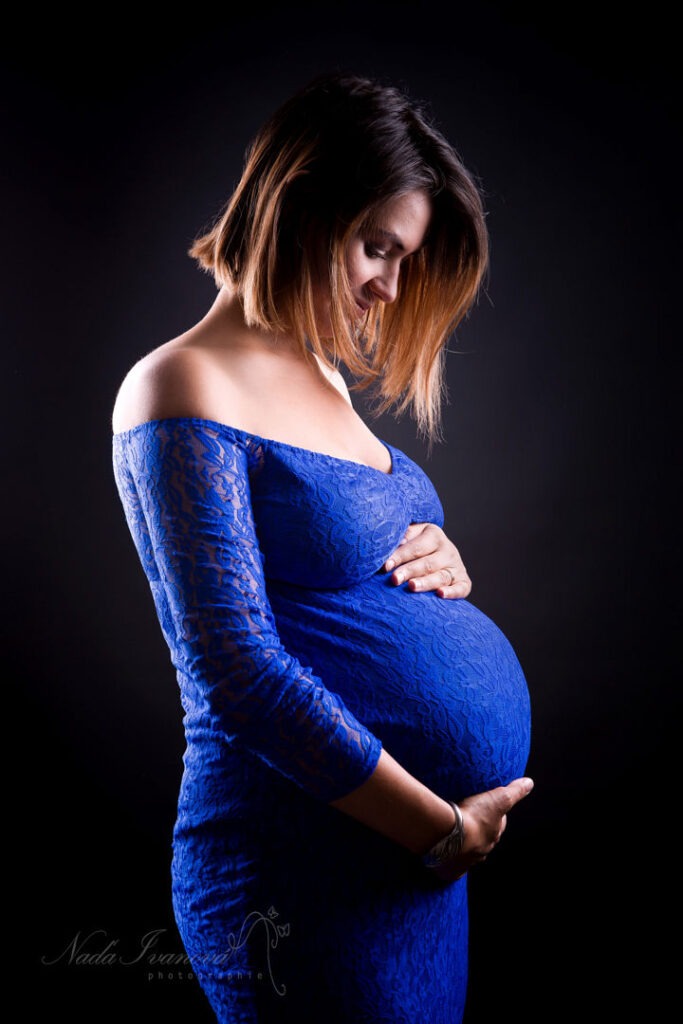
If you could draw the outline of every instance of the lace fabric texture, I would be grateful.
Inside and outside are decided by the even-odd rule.
[[[443,510],[431,481],[411,459],[390,444],[391,473],[277,442],[208,420],[180,418],[150,422],[113,437],[115,481],[178,678],[187,744],[173,840],[172,887],[177,926],[203,988],[219,1021],[319,1021],[456,1022],[462,1018],[467,978],[467,881],[438,887],[407,851],[328,805],[369,778],[384,746],[406,769],[445,797],[457,800],[522,774],[529,751],[529,698],[521,668],[505,636],[468,601],[450,601],[392,586],[381,568],[411,522],[443,522]]]
[[[116,476],[133,537],[153,589],[157,611],[176,669],[189,688],[194,719],[199,713],[229,740],[237,736],[244,745],[319,799],[330,801],[357,787],[371,774],[379,757],[382,743],[359,723],[336,695],[329,692],[309,667],[302,666],[282,646],[265,592],[264,568],[250,505],[247,448],[211,430],[162,423],[155,429],[138,430],[125,446],[117,443]]]

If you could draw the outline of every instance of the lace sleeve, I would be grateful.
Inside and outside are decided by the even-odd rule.
[[[237,436],[194,421],[160,420],[114,437],[114,475],[131,533],[154,594],[155,603],[174,666],[188,680],[210,716],[212,724],[318,799],[329,801],[348,794],[370,776],[381,754],[381,743],[313,673],[283,648],[266,594],[262,554],[257,541],[250,500],[247,450]]]

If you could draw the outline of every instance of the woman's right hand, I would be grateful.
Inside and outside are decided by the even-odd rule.
[[[507,815],[516,804],[531,792],[534,784],[530,778],[524,777],[515,780],[506,786],[497,788],[465,798],[458,804],[463,816],[465,836],[463,847],[458,856],[430,870],[444,881],[451,882],[461,877],[474,865],[483,861],[498,843],[507,825]]]

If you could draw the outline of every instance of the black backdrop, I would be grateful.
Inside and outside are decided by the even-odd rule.
[[[320,71],[336,67],[387,77],[430,103],[435,118],[484,185],[492,243],[492,270],[486,294],[450,346],[446,442],[428,460],[409,419],[375,421],[375,431],[422,463],[443,498],[448,533],[459,545],[474,581],[472,599],[507,632],[527,673],[533,703],[532,796],[513,814],[502,848],[471,875],[472,959],[468,1024],[513,1017],[528,1021],[631,1019],[653,1019],[667,972],[658,936],[672,906],[675,874],[669,860],[675,817],[656,801],[672,779],[664,760],[675,721],[678,523],[670,484],[676,475],[674,298],[678,290],[680,139],[674,104],[673,26],[651,5],[643,24],[594,5],[521,11],[503,4],[371,4],[286,5],[221,15],[201,9],[162,14],[152,25],[118,9],[73,23],[60,14],[22,18],[3,46],[5,247],[5,318],[11,346],[5,377],[7,694],[6,747],[9,841],[24,877],[8,876],[8,896],[21,898],[4,980],[21,991],[36,1018],[62,1006],[74,1021],[133,1018],[208,1021],[212,1016],[185,968],[156,964],[140,950],[145,934],[159,933],[155,952],[180,953],[170,906],[170,837],[184,741],[175,680],[115,492],[110,461],[110,414],[118,382],[135,359],[196,321],[213,297],[213,285],[184,255],[190,240],[217,212],[239,176],[244,146],[259,123],[285,96]],[[101,958],[77,963],[77,949]]]

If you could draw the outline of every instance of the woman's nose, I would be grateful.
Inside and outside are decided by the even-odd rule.
[[[372,287],[379,300],[385,303],[392,303],[397,297],[400,266],[397,262],[396,265],[388,263],[386,267],[381,274],[376,276],[372,282]]]

